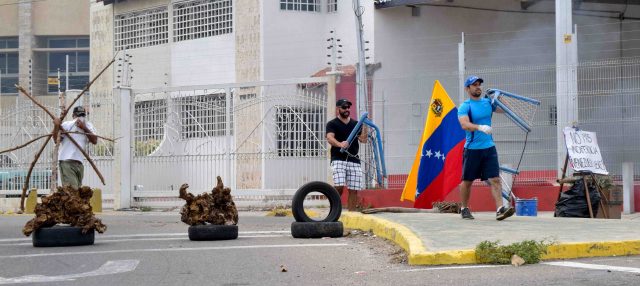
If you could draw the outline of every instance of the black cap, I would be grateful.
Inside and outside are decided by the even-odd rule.
[[[76,116],[86,116],[86,112],[83,106],[75,106],[73,110],[73,115]]]
[[[349,100],[345,99],[340,99],[336,101],[336,107],[340,107],[346,105],[351,106],[352,104]]]

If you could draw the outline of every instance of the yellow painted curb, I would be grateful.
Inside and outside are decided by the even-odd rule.
[[[475,253],[475,249],[433,252],[427,251],[419,237],[405,226],[376,216],[352,212],[343,212],[340,219],[343,223],[345,228],[357,229],[365,231],[371,231],[378,236],[388,239],[395,243],[406,251],[408,255],[408,261],[410,265],[436,265],[459,264],[477,264]],[[603,256],[614,256],[635,255],[640,254],[640,241],[612,241],[610,242],[566,243],[553,245],[548,248],[547,254],[542,256],[542,260],[563,259]]]
[[[26,197],[25,209],[24,213],[27,214],[33,214],[35,213],[35,209],[37,202],[37,189],[31,189],[28,194],[27,199]]]
[[[93,193],[91,198],[90,199],[90,204],[94,213],[101,213],[102,211],[102,194],[101,189],[95,188],[97,189],[93,189]]]

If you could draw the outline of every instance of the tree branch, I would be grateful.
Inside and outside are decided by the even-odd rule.
[[[115,61],[115,55],[114,58],[96,75],[84,88],[81,93],[78,94],[73,101],[69,104],[69,108],[64,109],[61,115],[60,119],[64,119],[68,113],[70,109],[69,110],[70,107],[74,105],[85,92],[89,90],[90,86],[105,72]]]
[[[70,136],[65,137],[69,139],[70,139],[71,142],[77,147],[88,161],[100,179],[103,185],[107,185],[105,183],[105,181],[102,175],[99,171],[97,167],[93,161],[83,148],[81,148],[79,144]]]
[[[6,153],[9,152],[23,148],[32,143],[36,141],[45,137],[52,136],[51,134],[47,134],[35,138],[31,140],[26,143],[13,148],[1,151],[0,150],[0,154]]]
[[[27,97],[38,106],[44,110],[51,118],[51,119],[55,120],[55,116],[44,106],[39,102],[22,87],[20,85],[16,84],[15,85],[15,86],[21,93]]]
[[[23,212],[24,210],[24,201],[26,194],[26,190],[28,189],[29,185],[30,178],[33,170],[40,156],[51,139],[52,135],[47,135],[49,136],[38,152],[34,157],[34,159],[31,164],[25,180],[21,195],[20,208]]]
[[[78,134],[87,135],[88,133],[76,131],[63,131],[60,133],[65,134]],[[98,138],[111,142],[115,142],[115,141],[120,138],[114,139],[108,138],[93,134],[95,136]]]

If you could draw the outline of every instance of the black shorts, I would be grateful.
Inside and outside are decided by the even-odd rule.
[[[463,162],[462,181],[472,181],[479,178],[484,181],[490,178],[499,177],[499,168],[498,155],[495,147],[496,146],[484,149],[464,149],[463,158]]]

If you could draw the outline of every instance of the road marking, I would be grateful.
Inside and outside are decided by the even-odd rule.
[[[112,235],[99,235],[99,237],[104,238],[132,237],[147,237],[170,236],[188,236],[188,232],[184,232],[180,233],[152,233],[146,234]],[[270,233],[276,234],[280,233],[281,234],[290,234],[290,231],[239,231],[238,234],[272,234]],[[0,243],[3,242],[14,242],[27,241],[31,241],[31,238],[12,238],[8,239],[0,239]]]
[[[547,265],[558,266],[578,268],[590,269],[595,270],[606,270],[622,272],[640,273],[640,268],[625,267],[593,264],[580,263],[576,262],[569,262],[561,261],[559,262],[547,262],[541,263]]]
[[[58,256],[80,255],[93,254],[131,253],[132,252],[158,252],[181,251],[195,251],[218,250],[245,249],[272,248],[288,248],[311,247],[331,247],[346,246],[349,244],[343,243],[338,243],[332,244],[329,243],[325,244],[294,244],[272,245],[261,245],[239,246],[228,246],[181,248],[164,248],[142,249],[111,250],[101,251],[70,252],[48,253],[10,255],[0,256],[0,259],[5,258],[26,258],[35,257]]]
[[[462,269],[486,268],[500,267],[511,266],[509,265],[469,265],[465,266],[456,266],[438,267],[420,268],[414,269],[402,270],[396,271],[399,272],[411,272],[428,271],[441,270]]]
[[[184,234],[184,237],[177,237],[155,238],[135,238],[113,239],[96,239],[95,242],[96,244],[101,243],[122,242],[143,241],[141,242],[152,241],[160,241],[183,240],[188,240],[188,236]],[[264,238],[285,237],[289,237],[286,235],[239,235],[238,238]],[[7,246],[19,246],[32,245],[32,242],[21,242],[17,243],[12,243],[0,244],[0,247]]]
[[[4,278],[0,277],[0,284],[32,283],[43,282],[49,282],[72,281],[79,278],[115,274],[129,272],[135,270],[140,260],[117,260],[115,261],[108,261],[97,269],[92,271],[81,273],[55,276],[35,275],[29,275],[12,278]]]

